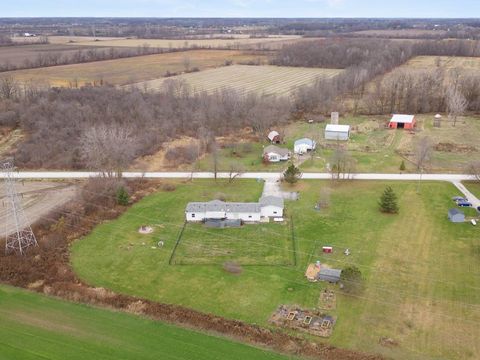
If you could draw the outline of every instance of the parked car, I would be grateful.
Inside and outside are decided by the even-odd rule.
[[[472,203],[471,203],[467,201],[461,201],[457,202],[457,205],[461,207],[472,207]]]
[[[466,201],[466,199],[462,197],[458,196],[456,196],[451,199],[455,202],[463,201]]]

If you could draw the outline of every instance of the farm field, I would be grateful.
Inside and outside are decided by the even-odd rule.
[[[30,81],[48,83],[52,86],[70,86],[74,84],[79,86],[100,81],[114,85],[123,85],[163,77],[167,71],[172,72],[182,72],[186,69],[183,64],[185,58],[190,59],[190,68],[197,67],[201,69],[223,65],[228,59],[234,62],[245,61],[259,58],[258,56],[246,55],[239,51],[219,50],[194,50],[190,51],[150,55],[119,59],[77,64],[13,71],[0,73],[0,77],[5,76],[12,76],[21,83]]]
[[[318,78],[333,77],[341,73],[342,70],[336,69],[302,68],[296,67],[262,66],[234,65],[197,73],[191,73],[177,76],[173,78],[186,81],[194,91],[206,91],[210,93],[223,88],[232,88],[241,92],[255,92],[270,95],[286,95],[290,94],[292,90],[301,86],[311,84]],[[158,91],[162,88],[165,79],[159,79],[135,84],[140,87]]]
[[[77,43],[86,46],[98,46],[121,47],[134,47],[147,45],[151,47],[168,48],[183,48],[187,49],[192,48],[227,48],[236,49],[253,47],[258,48],[262,48],[272,43],[295,40],[301,38],[298,36],[294,36],[286,35],[284,36],[276,36],[260,38],[247,38],[225,39],[124,39],[102,40],[99,38],[95,41],[80,41]]]
[[[443,30],[413,29],[381,29],[383,30],[377,29],[373,30],[366,30],[353,32],[352,34],[356,35],[360,35],[370,37],[376,37],[399,38],[407,38],[411,37],[418,38],[422,38],[422,36],[428,37],[437,36],[444,36],[447,32]]]
[[[80,50],[84,51],[93,47],[89,47],[55,44],[37,44],[35,45],[4,46],[0,46],[0,67],[9,64],[13,66],[23,66],[26,61],[35,61],[40,56],[60,55],[64,56],[68,56],[72,55]]]
[[[327,181],[301,181],[293,189],[300,192],[300,201],[285,203],[288,214],[294,215],[298,262],[296,266],[243,266],[241,274],[228,274],[221,265],[167,265],[184,218],[184,209],[187,201],[211,199],[220,192],[230,201],[252,201],[258,198],[262,185],[255,181],[236,181],[232,184],[200,180],[192,182],[176,182],[176,191],[155,193],[134,205],[119,219],[101,224],[88,236],[75,242],[72,247],[72,264],[79,277],[91,284],[163,302],[179,304],[203,311],[267,326],[270,314],[281,304],[294,304],[310,308],[317,307],[320,291],[327,286],[323,283],[308,283],[304,277],[305,266],[317,260],[334,268],[342,268],[353,264],[361,270],[366,283],[362,293],[351,296],[341,295],[337,287],[337,307],[334,312],[338,319],[333,335],[328,341],[336,346],[382,354],[395,359],[436,359],[440,358],[473,359],[480,357],[480,347],[477,340],[480,335],[480,270],[478,266],[480,241],[479,229],[468,224],[452,224],[446,218],[447,210],[452,207],[451,196],[458,194],[453,185],[446,183],[423,183],[417,193],[417,183],[359,182],[332,183]],[[387,184],[392,186],[399,197],[400,211],[399,215],[383,215],[378,210],[377,200]],[[322,187],[331,187],[330,207],[317,212],[314,207]],[[145,224],[153,226],[155,231],[149,235],[139,235],[136,229]],[[393,339],[396,346],[382,346],[378,340],[383,337]],[[323,254],[321,248],[326,245],[335,247],[333,255]],[[166,242],[163,248],[151,249],[161,239]],[[342,253],[348,247],[352,254],[347,257]]]
[[[395,71],[399,69],[430,70],[435,68],[440,67],[448,69],[459,69],[463,71],[476,71],[480,70],[480,58],[470,57],[459,57],[437,56],[417,56],[410,60],[405,64],[396,69]]]
[[[156,359],[160,358],[183,359],[211,359],[213,354],[224,359],[288,359],[283,356],[235,342],[135,316],[66,302],[6,286],[0,286],[0,335],[2,339],[0,346],[1,359],[84,359],[93,357],[97,359]]]

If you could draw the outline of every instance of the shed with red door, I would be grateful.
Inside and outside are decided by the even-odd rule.
[[[389,123],[389,128],[398,129],[407,129],[412,130],[415,128],[416,124],[416,120],[414,115],[394,114],[391,119]]]

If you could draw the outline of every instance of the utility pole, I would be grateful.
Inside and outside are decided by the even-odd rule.
[[[22,205],[15,187],[15,183],[16,181],[13,175],[14,169],[13,160],[6,160],[1,163],[1,169],[5,175],[5,190],[6,204],[7,208],[5,222],[5,233],[6,245],[5,250],[6,254],[13,253],[24,255],[29,247],[38,246],[37,241],[29,223],[24,213]],[[14,225],[14,230],[9,229],[9,223]]]

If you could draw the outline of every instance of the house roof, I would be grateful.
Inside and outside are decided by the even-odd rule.
[[[451,208],[453,209],[449,209],[448,213],[450,217],[451,216],[457,215],[459,214],[464,215],[464,213],[458,209],[456,208]]]
[[[331,124],[327,124],[325,131],[338,132],[349,132],[350,130],[350,125],[343,125]]]
[[[316,143],[311,139],[307,138],[303,138],[295,141],[294,145],[296,146],[303,145],[313,146]]]
[[[229,212],[227,213],[236,212],[253,212],[255,213],[260,212],[261,207],[259,203],[243,203],[229,202],[225,202],[218,200],[214,200],[209,202],[191,202],[187,204],[186,209],[187,212]]]
[[[264,155],[270,153],[275,153],[283,157],[283,156],[287,156],[289,154],[289,150],[287,149],[278,147],[274,145],[270,145],[270,146],[265,147],[263,153]]]
[[[390,122],[397,123],[413,123],[414,119],[414,115],[395,114],[394,114],[390,121]]]
[[[270,205],[279,207],[283,208],[284,206],[284,199],[280,197],[274,196],[265,196],[261,198],[260,199],[260,203],[261,207],[267,206],[271,206]]]
[[[322,268],[321,268],[319,273],[318,276],[320,279],[330,281],[339,281],[340,279],[341,274],[342,270],[338,269]]]
[[[268,138],[272,141],[273,141],[275,137],[281,135],[276,131],[272,131],[268,134]]]

